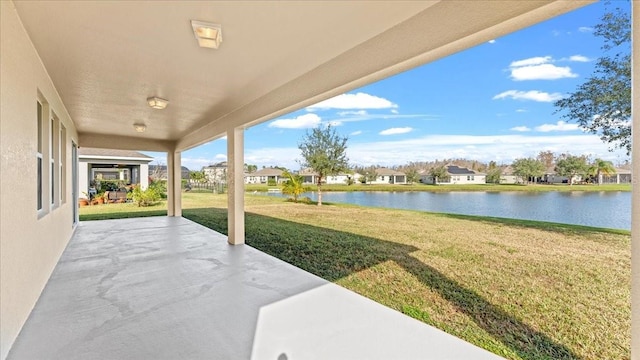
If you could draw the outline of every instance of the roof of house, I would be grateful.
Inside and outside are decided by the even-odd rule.
[[[514,174],[514,170],[512,166],[510,165],[502,169],[502,171],[501,175],[506,176],[513,176]]]
[[[273,168],[264,168],[248,175],[251,176],[282,176],[283,171],[281,169]]]
[[[375,170],[377,175],[380,176],[386,176],[390,175],[399,176],[405,176],[405,173],[401,172],[386,168],[379,168]]]
[[[448,165],[446,166],[447,172],[451,175],[486,175],[486,174],[473,170],[455,165]]]
[[[212,168],[227,168],[228,166],[227,161],[223,161],[218,163],[208,165],[208,166],[203,167],[203,169]]]
[[[128,150],[104,149],[100,148],[78,147],[78,155],[82,157],[94,157],[117,158],[129,158],[148,159],[152,160],[154,158],[136,151]]]
[[[631,174],[632,172],[631,170],[627,169],[615,168],[616,172],[616,174]]]

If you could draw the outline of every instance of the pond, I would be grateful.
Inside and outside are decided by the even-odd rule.
[[[588,192],[576,191],[574,192],[445,192],[441,193],[425,192],[323,192],[323,202],[347,203],[368,206],[472,215],[489,216],[563,223],[630,230],[631,224],[631,192]],[[310,192],[303,195],[317,201],[317,192]],[[268,193],[269,196],[285,196],[280,193]]]

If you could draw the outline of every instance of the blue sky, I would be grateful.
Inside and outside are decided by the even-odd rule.
[[[592,73],[596,59],[601,55],[602,40],[593,36],[593,29],[605,11],[605,4],[600,2],[439,60],[247,129],[245,133],[245,162],[262,166],[284,166],[293,170],[299,169],[300,153],[297,146],[309,128],[331,123],[341,135],[349,136],[347,153],[351,164],[393,166],[411,162],[450,158],[464,158],[508,164],[517,158],[535,156],[542,150],[600,157],[617,163],[628,159],[624,151],[608,152],[609,147],[595,135],[583,133],[574,122],[562,122],[553,105],[554,101],[573,91]],[[182,153],[182,164],[192,170],[198,170],[209,164],[226,160],[226,140],[220,139]],[[630,7],[628,2],[613,2],[617,6]],[[166,163],[165,157],[157,157],[159,162]]]

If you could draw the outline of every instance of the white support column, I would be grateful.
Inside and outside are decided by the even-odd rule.
[[[640,64],[640,13],[640,6],[636,1],[632,1],[632,97],[632,188],[632,205],[631,228],[631,273],[632,277],[631,282],[631,360],[640,360],[640,100],[636,97],[640,96],[640,77],[638,73],[640,69],[637,64]]]
[[[227,131],[227,159],[228,169],[227,174],[228,196],[228,242],[233,245],[245,244],[244,208],[244,134],[242,128],[235,128]]]
[[[181,152],[168,152],[167,161],[167,215],[169,216],[182,217],[181,204]]]

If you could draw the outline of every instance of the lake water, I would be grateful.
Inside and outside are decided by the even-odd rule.
[[[347,203],[368,206],[417,210],[435,212],[488,216],[544,221],[630,230],[631,223],[631,192],[577,192],[450,192],[437,193],[427,192],[323,192],[323,202]],[[310,192],[303,195],[317,201],[317,192]],[[285,196],[279,193],[269,193],[268,196]]]

